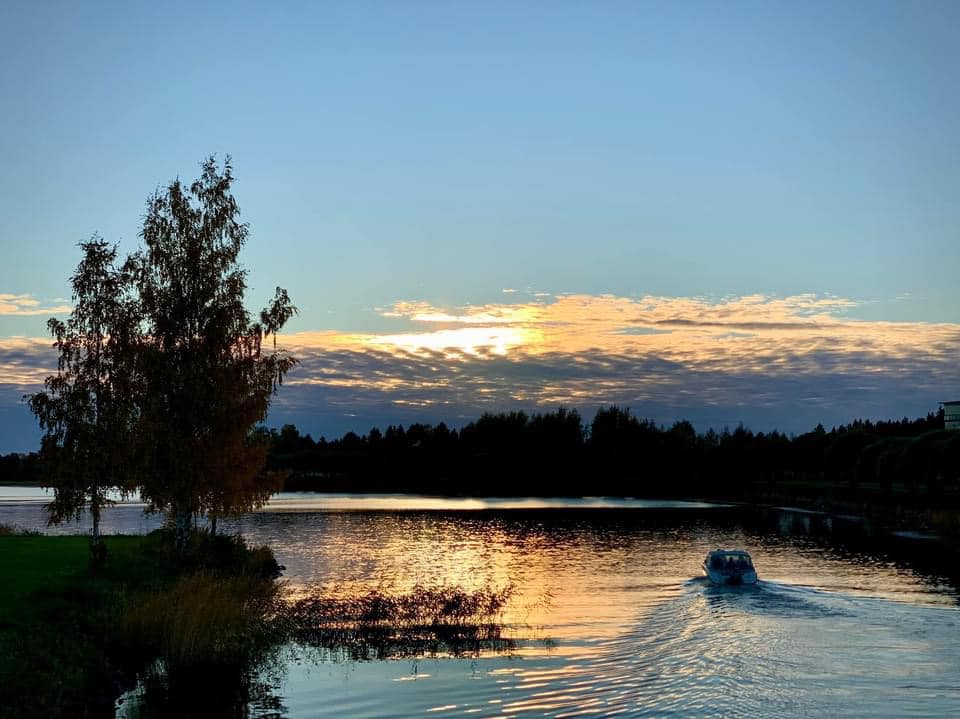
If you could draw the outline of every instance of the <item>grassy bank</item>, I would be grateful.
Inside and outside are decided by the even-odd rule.
[[[74,536],[11,535],[0,537],[0,605],[1,626],[5,631],[14,626],[35,624],[38,612],[42,611],[42,598],[62,594],[69,588],[107,589],[118,583],[123,584],[136,580],[140,561],[150,543],[146,536],[116,536],[106,538],[110,561],[102,574],[95,576],[88,573],[89,541],[86,537]]]
[[[106,541],[111,560],[103,572],[95,575],[88,572],[89,544],[84,537],[0,536],[0,618],[0,716],[64,716],[71,713],[78,715],[107,716],[112,703],[113,671],[107,655],[108,639],[104,628],[111,626],[122,609],[127,591],[132,590],[138,570],[137,560],[147,540],[141,537],[111,537]],[[117,580],[129,573],[132,579]]]
[[[0,717],[112,716],[115,697],[135,684],[137,677],[159,661],[162,666],[242,663],[262,620],[263,606],[250,600],[275,595],[277,566],[269,550],[249,548],[237,538],[196,535],[185,557],[176,557],[168,534],[158,532],[145,536],[112,536],[105,539],[108,553],[105,565],[92,570],[87,537],[0,535],[0,701]]]
[[[292,600],[283,595],[276,562],[268,547],[251,548],[241,539],[195,533],[184,557],[174,554],[172,536],[162,531],[143,536],[107,536],[107,560],[103,566],[90,567],[87,537],[0,534],[0,717],[113,717],[116,698],[137,686],[143,705],[137,716],[237,716],[252,698],[269,694],[257,671],[287,643],[320,650],[325,658],[362,659],[511,650],[512,644],[500,636],[499,616],[510,597],[510,588],[467,591],[454,587],[417,587],[406,594],[392,596],[374,592],[353,597],[315,593]]]

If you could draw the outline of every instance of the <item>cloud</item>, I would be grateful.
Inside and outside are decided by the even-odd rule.
[[[61,314],[69,313],[72,309],[71,305],[63,303],[56,305],[42,306],[39,300],[28,294],[20,294],[0,293],[0,316],[31,316]]]
[[[857,303],[843,298],[802,295],[780,298],[755,295],[721,299],[573,294],[497,304],[441,307],[422,302],[402,302],[379,311],[383,316],[402,319],[411,326],[402,333],[299,332],[281,337],[282,343],[301,360],[276,398],[270,423],[292,421],[311,432],[330,435],[389,422],[463,422],[485,411],[573,406],[589,414],[599,405],[617,403],[662,422],[687,417],[700,427],[745,424],[800,432],[820,422],[832,424],[858,417],[913,416],[935,410],[937,401],[960,392],[960,324],[864,321],[845,316]],[[47,340],[0,339],[0,385],[38,385],[56,363]]]
[[[300,410],[312,405],[324,412],[344,408],[371,416],[378,410],[392,416],[406,414],[427,421],[474,416],[481,411],[519,407],[532,408],[565,405],[589,408],[613,402],[659,417],[698,416],[710,423],[751,420],[795,430],[819,421],[844,421],[855,416],[896,416],[934,411],[940,394],[960,389],[960,373],[955,358],[960,350],[960,324],[855,321],[844,315],[858,303],[842,298],[805,295],[777,298],[756,295],[723,299],[563,295],[531,302],[443,308],[424,303],[397,303],[382,314],[407,320],[414,324],[412,332],[359,335],[301,333],[288,336],[285,341],[304,361],[288,382],[304,389],[296,401]]]
[[[12,337],[0,339],[0,389],[15,390],[21,393],[38,389],[45,379],[56,368],[57,358],[50,339]]]
[[[857,304],[848,299],[807,295],[773,298],[756,295],[713,301],[702,298],[677,298],[650,296],[627,298],[608,295],[565,295],[534,302],[441,308],[424,303],[399,303],[383,312],[384,316],[406,319],[421,327],[412,332],[354,337],[354,347],[376,347],[416,353],[438,351],[451,359],[464,355],[496,354],[519,358],[554,353],[579,356],[586,354],[638,356],[654,355],[678,361],[688,366],[743,367],[745,363],[769,370],[770,361],[828,350],[838,356],[872,355],[878,363],[916,354],[943,357],[956,349],[960,325],[945,323],[887,322],[852,320],[843,315]],[[315,346],[304,336],[303,346]]]

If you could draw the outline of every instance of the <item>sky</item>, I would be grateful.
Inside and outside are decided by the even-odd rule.
[[[738,425],[795,432],[851,420],[924,415],[960,395],[960,82],[960,4],[953,2],[606,2],[42,3],[5,0],[0,15],[0,452],[33,450],[40,433],[22,401],[57,366],[44,321],[70,312],[69,276],[80,258],[77,243],[97,233],[126,252],[135,250],[147,196],[176,177],[191,180],[208,154],[233,157],[236,197],[252,232],[242,260],[249,273],[248,303],[257,310],[283,285],[301,311],[282,340],[302,360],[276,398],[268,424],[292,422],[316,437],[416,421],[460,425],[486,411],[576,407],[589,419],[598,406],[616,403],[663,424],[687,417],[701,430]]]

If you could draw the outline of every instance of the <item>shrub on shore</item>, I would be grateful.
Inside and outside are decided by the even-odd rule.
[[[409,592],[390,594],[378,590],[354,595],[314,591],[292,600],[276,577],[279,567],[269,547],[250,548],[241,537],[193,535],[185,556],[175,552],[172,535],[161,531],[144,537],[108,537],[109,553],[103,571],[91,572],[86,565],[85,537],[6,537],[2,541],[18,543],[17,558],[7,567],[23,588],[8,597],[8,604],[19,608],[15,623],[0,624],[0,718],[8,706],[16,717],[111,716],[116,698],[140,684],[137,701],[173,716],[213,716],[225,706],[241,708],[250,697],[266,693],[259,676],[288,645],[332,659],[351,659],[476,654],[482,651],[510,651],[515,644],[502,636],[502,614],[512,595],[512,588],[415,587]]]
[[[18,526],[4,523],[0,523],[0,536],[40,536],[40,532],[23,528]]]
[[[270,645],[275,636],[273,619],[276,613],[279,587],[275,582],[248,575],[232,576],[210,573],[198,573],[184,576],[171,584],[136,597],[120,619],[118,630],[120,644],[138,655],[158,658],[164,665],[183,667],[228,665],[248,662],[258,651]]]
[[[272,550],[266,546],[255,547],[248,545],[241,535],[212,535],[205,531],[194,531],[188,538],[182,554],[176,551],[174,530],[170,529],[161,529],[154,533],[160,540],[160,545],[164,551],[164,560],[180,575],[193,572],[210,573],[233,576],[242,576],[265,579],[276,579],[284,568],[278,564]]]

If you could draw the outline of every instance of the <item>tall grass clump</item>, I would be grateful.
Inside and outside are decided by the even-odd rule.
[[[169,585],[138,596],[122,617],[119,631],[121,644],[134,653],[158,658],[166,667],[209,667],[245,664],[272,644],[276,637],[276,624],[273,620],[277,613],[279,587],[275,582],[250,575],[230,576],[213,573],[196,573],[181,578]]]

